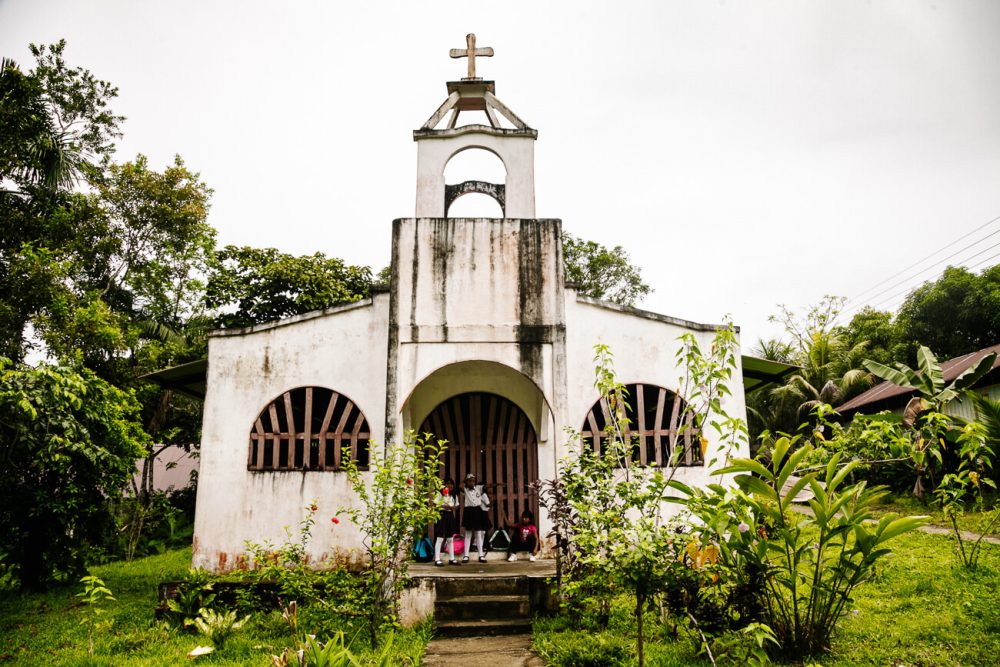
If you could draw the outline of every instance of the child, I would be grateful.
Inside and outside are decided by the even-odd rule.
[[[468,562],[472,544],[469,536],[473,534],[478,548],[479,562],[484,564],[487,560],[484,551],[485,535],[488,525],[488,513],[490,501],[483,485],[476,484],[476,477],[472,472],[465,477],[463,490],[463,514],[462,519],[463,537],[465,537],[465,554],[462,559],[463,563]]]
[[[444,484],[438,502],[441,508],[441,515],[434,528],[435,538],[435,566],[444,566],[441,556],[441,549],[443,544],[446,540],[449,558],[449,564],[454,565],[459,564],[454,555],[454,535],[457,531],[457,523],[455,517],[458,501],[455,495],[455,482],[451,477],[444,479]]]
[[[529,560],[534,562],[539,548],[539,544],[537,527],[533,523],[533,516],[532,512],[525,510],[521,515],[519,524],[509,526],[512,531],[512,536],[509,551],[508,562],[513,562],[517,560],[517,551],[527,551],[529,554]]]

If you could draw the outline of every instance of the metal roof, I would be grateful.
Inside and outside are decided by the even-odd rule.
[[[144,375],[139,378],[157,383],[163,388],[174,390],[200,400],[204,400],[206,393],[206,381],[208,362],[207,358],[194,361]]]
[[[791,374],[800,369],[798,366],[747,355],[742,355],[744,392],[749,393],[768,384],[781,382]]]
[[[914,389],[900,386],[888,381],[884,381],[836,408],[842,414],[897,397],[914,393]],[[991,352],[997,352],[998,356],[992,367],[992,371],[1000,367],[1000,344],[956,357],[940,363],[945,383],[949,382]]]

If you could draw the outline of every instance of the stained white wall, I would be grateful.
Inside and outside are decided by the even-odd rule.
[[[222,571],[235,566],[248,540],[284,542],[286,526],[295,533],[306,506],[315,499],[320,507],[308,554],[315,563],[327,558],[344,558],[360,545],[360,534],[345,518],[337,527],[329,521],[337,509],[354,501],[343,472],[248,472],[249,432],[260,411],[286,390],[303,386],[328,386],[353,400],[368,419],[374,441],[384,441],[385,382],[388,321],[388,295],[378,295],[372,300],[237,332],[210,337],[207,391],[204,409],[200,468],[192,566]]]
[[[480,148],[496,154],[504,164],[506,170],[505,189],[506,207],[505,218],[535,218],[534,171],[534,136],[511,136],[514,131],[504,134],[499,130],[460,128],[441,135],[419,137],[418,144],[417,183],[415,216],[420,217],[445,217],[445,168],[452,157],[464,150],[471,148]]]
[[[714,328],[694,323],[687,324],[679,320],[650,313],[646,316],[611,304],[601,305],[578,298],[576,290],[566,289],[566,352],[569,359],[566,392],[568,426],[579,431],[592,405],[600,398],[594,384],[594,346],[598,343],[608,345],[614,356],[614,369],[618,380],[624,384],[637,383],[656,384],[678,393],[684,370],[675,356],[681,348],[680,335],[690,332],[694,334],[703,352],[708,353],[715,334]],[[733,394],[722,399],[722,408],[732,416],[745,418],[746,411],[742,380],[742,366],[737,366],[729,389]],[[676,479],[688,484],[697,485],[726,481],[710,475],[711,470],[706,466],[679,467]],[[718,434],[711,427],[703,433],[709,441],[706,457],[706,464],[721,447]],[[745,446],[731,456],[749,456],[749,446]],[[725,456],[719,455],[715,468],[724,466]],[[568,451],[568,445],[564,438],[560,451]],[[735,359],[741,364],[738,351]]]

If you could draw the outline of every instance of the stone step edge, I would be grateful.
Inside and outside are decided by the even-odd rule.
[[[435,604],[450,603],[487,604],[496,602],[501,603],[509,602],[516,603],[524,602],[530,604],[530,597],[526,594],[513,594],[509,595],[469,595],[449,597],[438,597]]]
[[[523,626],[530,627],[532,622],[530,618],[525,618],[521,619],[478,620],[452,620],[435,623],[435,628],[442,629],[452,628],[456,629],[463,628],[479,628],[502,627],[519,627]]]

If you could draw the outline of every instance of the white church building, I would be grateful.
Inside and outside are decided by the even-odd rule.
[[[285,541],[285,527],[295,528],[313,499],[320,506],[309,550],[312,563],[352,560],[358,557],[362,536],[346,519],[334,527],[328,519],[353,500],[342,465],[349,456],[365,466],[370,448],[401,439],[408,430],[429,432],[449,443],[441,475],[460,480],[471,471],[481,480],[499,483],[492,505],[494,525],[504,516],[514,520],[524,508],[536,512],[544,536],[550,525],[530,486],[536,480],[556,477],[558,463],[574,445],[566,429],[592,434],[604,428],[604,409],[594,385],[594,344],[605,343],[614,352],[616,375],[629,386],[633,433],[641,438],[635,461],[645,465],[666,465],[670,457],[670,418],[677,406],[679,336],[691,331],[707,350],[717,328],[587,297],[565,282],[561,242],[562,220],[535,217],[534,145],[539,134],[496,97],[495,83],[475,77],[475,55],[493,55],[490,49],[476,49],[470,35],[468,77],[447,84],[447,99],[412,136],[417,145],[415,216],[392,221],[391,282],[366,300],[246,328],[216,331],[209,339],[193,558],[193,566],[221,572],[244,563],[246,542]],[[475,180],[447,184],[444,169],[455,156],[467,150],[488,151],[501,160],[507,176],[501,184]],[[494,197],[503,212],[501,218],[449,217],[451,203],[470,192]],[[679,480],[696,485],[709,479],[701,446],[681,438]],[[745,415],[743,384],[736,383],[724,406],[730,415]],[[458,124],[462,115],[481,118],[481,124]],[[710,452],[719,446],[708,431]]]

